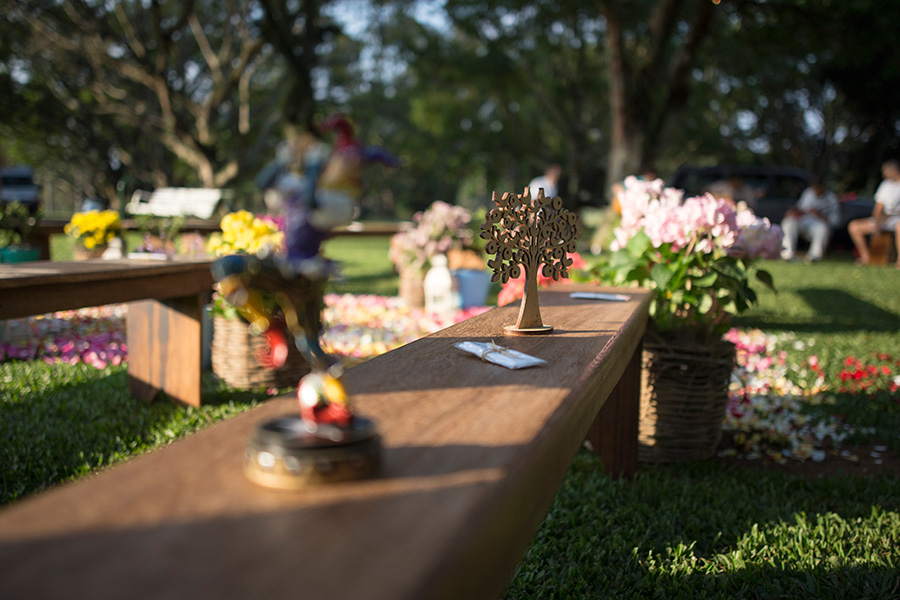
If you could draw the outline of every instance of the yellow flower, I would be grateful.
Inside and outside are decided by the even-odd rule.
[[[257,217],[245,209],[224,215],[220,222],[222,233],[211,236],[207,244],[207,251],[218,256],[234,253],[256,253],[267,247],[279,247],[283,242],[283,234],[271,223]]]
[[[64,226],[64,232],[89,249],[105,246],[117,235],[121,228],[118,212],[111,210],[100,212],[96,211],[78,212],[72,215],[71,221]]]

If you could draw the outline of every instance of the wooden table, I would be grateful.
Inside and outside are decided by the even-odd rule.
[[[129,303],[127,326],[129,381],[130,392],[139,399],[150,400],[162,391],[174,400],[199,407],[201,399],[201,330],[202,300],[211,290],[213,281],[209,269],[210,259],[181,259],[162,262],[124,259],[68,262],[43,261],[0,265],[0,320],[62,310],[122,302]]]
[[[628,303],[573,301],[567,294],[583,286],[559,286],[540,295],[544,322],[554,326],[556,334],[540,338],[503,337],[502,326],[515,321],[516,306],[493,310],[348,370],[345,380],[360,412],[378,421],[385,447],[381,474],[374,479],[291,492],[269,490],[252,485],[241,472],[243,449],[256,423],[296,411],[294,398],[285,396],[95,477],[59,487],[0,511],[0,598],[271,598],[403,600],[497,598],[551,503],[573,457],[588,435],[611,472],[628,476],[636,466],[641,339],[647,320],[647,296],[636,292]],[[505,370],[452,347],[462,339],[496,342],[549,360],[549,365],[520,371]]]

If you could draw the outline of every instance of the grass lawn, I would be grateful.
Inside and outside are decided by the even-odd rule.
[[[397,296],[399,281],[392,264],[387,257],[390,239],[386,236],[361,236],[357,237],[336,237],[325,242],[324,252],[328,257],[341,263],[341,274],[329,283],[329,290],[336,293],[373,294],[389,296]]]
[[[776,332],[796,332],[798,339],[811,339],[815,341],[813,348],[804,350],[805,356],[814,353],[824,363],[826,373],[831,373],[830,388],[837,391],[843,383],[835,377],[847,356],[874,362],[874,354],[887,353],[900,361],[900,271],[892,267],[859,267],[849,259],[827,261],[808,265],[778,261],[765,264],[775,279],[778,293],[760,293],[759,305],[736,321],[737,326]],[[900,403],[885,392],[872,399],[856,394],[833,394],[834,403],[809,408],[812,413],[838,413],[857,426],[875,428],[874,439],[892,446],[895,453],[900,454]],[[900,375],[900,369],[895,369],[893,374]]]
[[[505,598],[900,598],[900,473],[869,477],[830,475],[817,478],[719,461],[663,466],[642,465],[634,482],[612,481],[594,456],[583,450],[576,458],[555,501],[509,585]],[[255,405],[261,395],[230,391],[208,376],[204,392],[212,402],[199,409],[176,407],[165,402],[143,405],[129,399],[123,366],[99,371],[83,365],[29,363],[0,363],[0,457],[0,504],[153,448]],[[874,427],[874,433],[859,441],[885,443],[900,451],[900,403],[886,393],[871,397],[838,391],[838,373],[847,355],[864,359],[882,351],[900,355],[900,272],[892,268],[862,268],[837,258],[816,265],[769,263],[780,293],[761,293],[759,306],[738,320],[738,326],[777,332],[796,332],[798,338],[814,340],[816,345],[798,354],[816,353],[829,376],[830,404],[810,407],[810,411],[840,412],[852,423]],[[333,292],[396,294],[396,279],[386,258],[387,238],[337,238],[326,245],[327,254],[344,262],[344,280],[332,283]]]
[[[561,598],[900,598],[900,473],[867,478],[842,474],[813,478],[718,461],[676,465],[643,465],[633,483],[610,480],[595,457],[584,450],[576,458],[562,488],[506,592],[506,599]],[[900,359],[900,272],[893,268],[858,267],[848,260],[837,259],[811,265],[775,262],[764,265],[773,275],[780,293],[761,292],[758,306],[736,321],[738,326],[777,332],[796,332],[798,339],[816,340],[812,350],[821,358],[833,389],[841,383],[835,375],[848,355],[865,358],[884,351]],[[900,454],[900,399],[885,392],[874,397],[835,392],[832,405],[810,407],[810,412],[841,413],[852,423],[875,428],[875,433],[863,440],[888,444]]]

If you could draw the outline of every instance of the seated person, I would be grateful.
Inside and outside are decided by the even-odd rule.
[[[806,257],[807,261],[818,261],[822,258],[834,227],[840,223],[840,208],[837,196],[832,192],[819,180],[814,180],[811,186],[803,192],[796,206],[788,210],[781,224],[784,234],[783,248],[781,256],[788,261],[795,258],[798,238],[801,234],[811,242]]]
[[[897,267],[900,268],[900,161],[891,159],[882,164],[882,175],[884,179],[879,186],[875,194],[876,203],[871,218],[857,219],[849,223],[848,230],[856,248],[859,254],[859,262],[866,265],[872,260],[865,237],[882,231],[894,233],[898,252]]]

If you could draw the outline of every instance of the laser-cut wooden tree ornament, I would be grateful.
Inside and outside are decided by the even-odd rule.
[[[537,288],[538,267],[544,276],[557,280],[561,277],[568,277],[568,268],[573,262],[567,254],[576,250],[575,241],[581,236],[581,224],[576,214],[563,208],[561,197],[546,198],[542,188],[533,200],[528,187],[519,195],[506,192],[499,200],[497,192],[493,193],[492,200],[496,207],[487,213],[485,221],[481,226],[480,237],[487,240],[485,253],[496,256],[488,261],[488,265],[493,271],[492,281],[505,283],[525,273],[525,289],[516,324],[505,328],[506,333],[518,335],[546,334],[552,331],[552,326],[544,325],[541,318]]]

